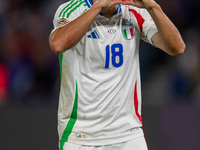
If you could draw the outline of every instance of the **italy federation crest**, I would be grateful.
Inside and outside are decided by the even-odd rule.
[[[124,38],[128,40],[132,40],[130,39],[134,38],[135,34],[135,30],[132,22],[131,19],[124,19],[122,22],[122,33]]]

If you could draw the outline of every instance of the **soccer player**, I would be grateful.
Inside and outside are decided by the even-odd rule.
[[[172,56],[182,54],[185,48],[185,45],[177,29],[164,13],[159,5],[153,0],[72,0],[61,5],[56,12],[53,23],[55,27],[50,36],[50,45],[52,50],[59,55],[60,64],[61,84],[58,113],[58,129],[60,141],[60,150],[147,150],[147,146],[144,138],[141,111],[141,95],[139,63],[139,43],[141,39],[164,51]]]

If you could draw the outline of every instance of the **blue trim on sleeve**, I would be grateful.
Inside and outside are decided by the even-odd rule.
[[[93,4],[92,0],[85,0],[85,1],[87,5],[89,9]],[[115,13],[116,14],[121,13],[121,4],[118,4],[118,7]],[[103,16],[103,15],[100,11],[99,15]]]

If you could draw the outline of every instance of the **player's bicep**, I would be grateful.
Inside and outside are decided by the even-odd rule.
[[[160,39],[160,35],[159,32],[156,32],[152,37],[152,39],[151,39],[154,46],[164,51],[165,51],[165,47],[164,47],[161,37]]]

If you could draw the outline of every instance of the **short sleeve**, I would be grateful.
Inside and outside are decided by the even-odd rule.
[[[144,21],[142,27],[142,31],[140,35],[141,39],[146,42],[151,43],[149,44],[153,45],[152,40],[153,35],[157,32],[158,32],[157,28],[153,20],[148,12],[144,9],[142,9],[140,15],[141,13],[141,15],[144,19]]]
[[[53,22],[54,28],[52,32],[56,30],[59,27],[61,27],[69,23],[77,17],[72,13],[71,15],[71,12],[69,16],[69,12],[71,11],[69,11],[71,4],[72,6],[71,1],[68,2],[63,4],[59,6],[59,7],[56,12],[54,16],[54,18]]]

